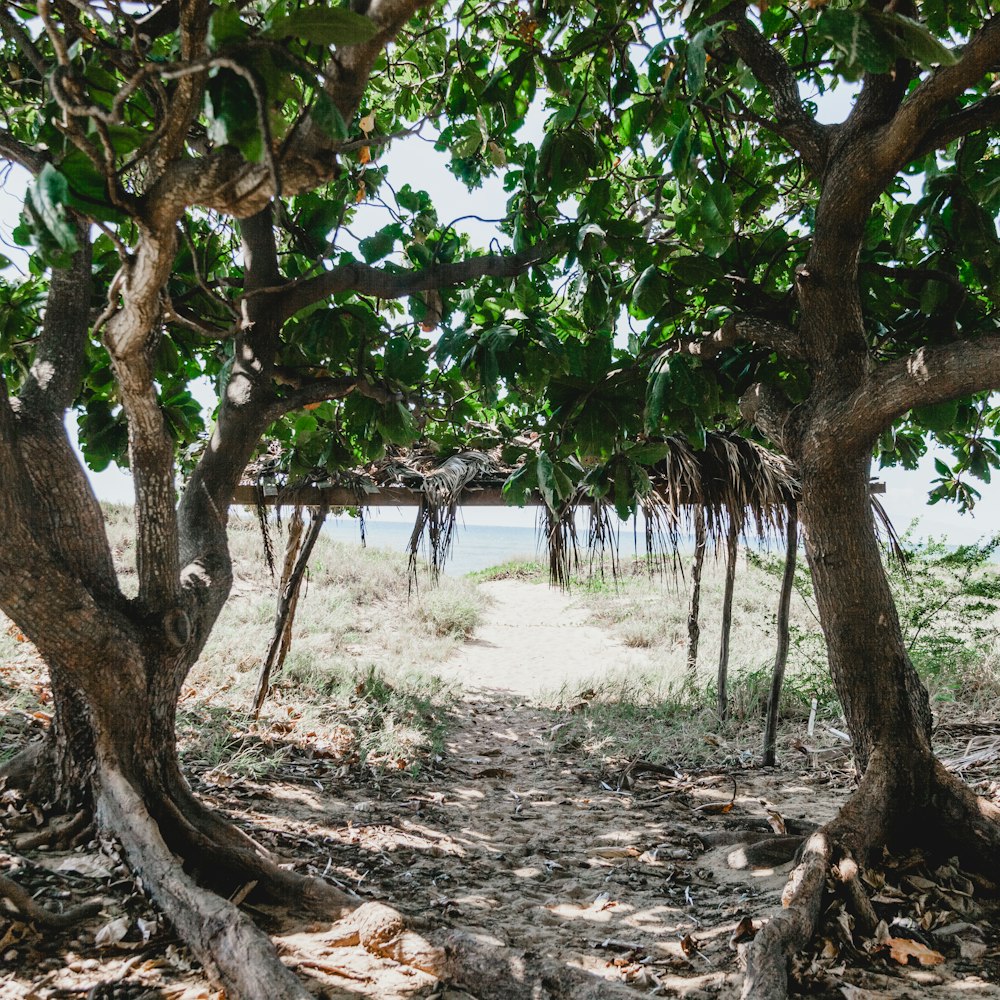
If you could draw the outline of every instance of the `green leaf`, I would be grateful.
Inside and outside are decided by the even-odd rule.
[[[843,54],[848,67],[872,73],[885,73],[891,69],[894,55],[881,32],[877,32],[861,10],[828,8],[824,9],[816,27],[820,34],[828,38]]]
[[[516,506],[524,506],[530,492],[538,487],[538,463],[537,456],[530,455],[524,464],[511,475],[504,483],[502,489],[505,499]]]
[[[958,414],[958,402],[950,401],[913,410],[911,414],[912,418],[921,425],[929,430],[939,432],[953,429],[956,425]]]
[[[958,61],[958,55],[942,43],[922,24],[899,13],[889,13],[865,7],[864,12],[866,17],[875,24],[883,28],[896,39],[899,53],[925,69],[930,69],[935,66],[955,65]]]
[[[359,248],[366,262],[372,263],[385,257],[392,252],[396,241],[402,234],[401,227],[396,223],[385,227],[370,237],[365,238],[359,241]]]
[[[669,284],[666,278],[656,265],[651,265],[642,272],[633,288],[632,297],[632,311],[638,318],[647,318],[653,316],[662,307],[669,296]]]
[[[343,46],[361,44],[373,38],[377,31],[375,23],[365,16],[340,8],[303,8],[274,20],[269,28],[263,33],[265,37],[280,39],[294,37],[310,42],[328,46],[333,45]]]
[[[208,81],[205,97],[206,113],[209,119],[209,138],[216,145],[234,145],[250,162],[260,162],[263,158],[263,141],[259,126],[259,110],[254,92],[245,78],[227,68],[217,71]]]
[[[330,138],[336,141],[342,141],[348,137],[348,128],[337,106],[324,90],[320,89],[316,93],[315,103],[310,113],[313,120],[321,131]]]
[[[65,177],[50,164],[45,164],[32,185],[28,189],[26,197],[26,205],[36,227],[67,255],[77,251],[78,245],[74,227],[67,214],[66,209],[69,199],[69,186]]]

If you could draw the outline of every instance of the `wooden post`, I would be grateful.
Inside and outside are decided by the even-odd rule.
[[[736,565],[738,554],[739,522],[734,511],[729,511],[726,553],[726,574],[723,604],[717,686],[718,715],[721,721],[725,721],[728,715],[728,698],[727,687],[733,600]]]
[[[318,508],[313,508],[308,531],[303,540],[301,508],[297,507],[290,523],[278,605],[273,634],[261,672],[253,706],[253,717],[257,718],[268,693],[272,674],[280,671],[291,644],[291,630],[302,580],[312,552],[327,516],[328,506],[322,503]]]
[[[777,620],[777,647],[768,702],[765,727],[763,760],[764,766],[774,766],[776,762],[776,734],[778,719],[778,710],[789,644],[789,615],[791,594],[794,584],[798,539],[798,522],[796,505],[792,502],[788,504],[786,531],[786,558],[780,593]]]
[[[692,569],[692,587],[688,619],[688,636],[687,669],[689,677],[694,678],[697,672],[697,662],[700,633],[700,625],[699,620],[701,579],[707,543],[707,537],[704,507],[700,503],[694,507],[695,547]]]

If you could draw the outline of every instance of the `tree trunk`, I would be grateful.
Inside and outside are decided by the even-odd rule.
[[[879,748],[901,755],[911,755],[914,762],[930,759],[931,716],[927,692],[909,660],[877,540],[869,495],[869,461],[867,454],[857,457],[843,456],[831,464],[801,462],[802,490],[800,512],[821,624],[827,641],[830,670],[854,742],[853,749],[858,772],[863,774],[874,751]]]
[[[717,681],[717,699],[719,719],[724,722],[728,715],[728,700],[727,687],[733,600],[737,557],[738,553],[739,524],[735,512],[730,510],[727,534],[725,590],[723,601],[719,659]]]
[[[706,548],[706,525],[704,508],[699,505],[694,508],[695,547],[692,568],[692,585],[689,608],[688,625],[687,671],[689,677],[694,678],[697,672],[697,663],[700,634],[700,604],[701,580]]]
[[[789,645],[789,618],[791,594],[793,589],[798,545],[798,519],[796,505],[790,502],[787,511],[786,536],[786,556],[781,586],[776,624],[777,644],[768,701],[764,738],[763,765],[776,766],[776,733],[778,721],[780,699]]]

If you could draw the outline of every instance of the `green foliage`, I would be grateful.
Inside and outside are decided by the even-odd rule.
[[[213,59],[183,144],[185,157],[234,156],[245,168],[289,161],[301,136],[316,133],[331,143],[314,187],[284,194],[273,216],[282,281],[303,282],[323,271],[365,264],[393,277],[448,265],[485,251],[522,251],[544,241],[557,250],[517,276],[469,281],[396,298],[340,290],[288,317],[273,361],[290,383],[309,377],[374,384],[381,393],[349,393],[280,419],[267,435],[282,447],[281,471],[291,476],[359,466],[417,438],[436,439],[443,449],[502,445],[507,461],[525,460],[507,490],[514,503],[536,489],[556,508],[581,487],[611,499],[628,515],[646,485],[647,445],[675,432],[700,445],[709,429],[736,423],[738,398],[755,382],[776,387],[794,405],[811,390],[805,365],[749,344],[698,358],[678,348],[715,331],[735,312],[797,324],[796,272],[816,231],[820,187],[774,123],[774,100],[735,52],[733,10],[718,5],[543,4],[498,3],[421,11],[376,60],[361,100],[343,101],[328,70],[332,52],[372,40],[376,24],[346,7],[268,1],[247,6],[219,5],[212,12],[207,43]],[[4,40],[10,73],[0,84],[10,134],[48,160],[29,189],[15,241],[35,249],[23,308],[36,309],[46,265],[64,265],[76,244],[77,218],[104,227],[95,244],[95,314],[107,306],[116,273],[142,240],[145,154],[173,120],[166,93],[179,82],[180,38],[172,29],[151,40],[138,78],[113,26],[82,12],[86,24],[65,70],[74,98],[73,127],[12,40]],[[982,129],[914,162],[886,184],[865,225],[859,272],[869,352],[874,363],[997,330],[994,305],[1000,290],[1000,147],[991,129]],[[222,393],[233,369],[244,275],[238,222],[191,206],[163,298],[171,303],[155,353],[155,383],[183,472],[206,445],[208,414],[198,414],[190,386],[206,379]],[[908,14],[834,2],[799,8],[764,6],[750,18],[776,57],[787,61],[803,95],[827,96],[906,59],[920,80],[951,64],[982,18],[975,8],[932,3]],[[946,449],[931,498],[971,507],[1000,462],[1000,415],[987,396],[916,408],[878,436],[878,461],[912,468],[932,441]],[[494,232],[470,238],[402,156],[383,157],[387,138],[425,126],[442,163],[471,190],[495,177],[504,194],[488,209]],[[126,431],[108,355],[94,342],[78,402],[84,453],[94,469],[126,461]],[[0,335],[0,363],[14,387],[32,362],[32,337]],[[25,22],[44,59],[54,67],[57,54],[38,24]],[[988,94],[986,76],[956,98],[956,111]],[[519,437],[529,423],[538,440]]]

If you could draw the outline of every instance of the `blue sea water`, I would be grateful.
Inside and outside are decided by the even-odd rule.
[[[514,559],[535,559],[541,553],[536,544],[536,534],[533,528],[487,525],[464,525],[458,524],[450,557],[444,569],[447,575],[460,576]],[[405,521],[367,520],[366,525],[366,543],[369,548],[380,548],[403,554],[407,552],[413,524]],[[333,539],[342,543],[360,545],[359,525],[356,519],[343,516],[328,520],[324,533]]]
[[[450,556],[444,568],[446,575],[460,576],[512,560],[535,559],[545,563],[547,557],[540,533],[530,526],[464,524],[459,520]],[[400,517],[392,520],[372,519],[366,520],[366,541],[368,547],[385,549],[406,554],[414,520]],[[356,519],[346,516],[330,517],[323,532],[334,540],[347,544],[360,545],[359,525]],[[644,551],[641,537],[636,550],[632,529],[624,525],[620,538],[619,556],[623,559]],[[584,528],[580,533],[581,546],[585,546],[586,532]]]

